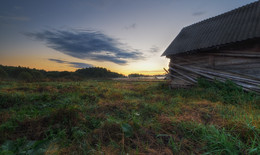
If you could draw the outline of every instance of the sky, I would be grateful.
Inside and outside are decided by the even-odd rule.
[[[11,66],[22,66],[32,68],[43,69],[49,71],[75,71],[76,69],[90,67],[103,67],[126,75],[131,73],[154,74],[164,74],[163,68],[168,68],[169,59],[160,56],[180,31],[184,27],[231,10],[252,2],[257,0],[150,0],[0,0],[0,64]]]

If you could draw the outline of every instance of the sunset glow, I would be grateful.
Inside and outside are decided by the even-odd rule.
[[[168,68],[169,59],[160,56],[183,27],[233,9],[256,0],[250,0],[246,1],[242,0],[222,0],[216,1],[200,0],[194,1],[190,0],[181,1],[165,0],[161,1],[151,0],[86,0],[68,1],[70,0],[58,1],[46,0],[42,1],[28,0],[24,1],[16,0],[2,0],[0,4],[0,64],[11,66],[20,66],[32,68],[43,69],[49,71],[75,71],[76,69],[94,66],[95,67],[103,67],[115,72],[117,72],[127,75],[131,73],[138,73],[150,75],[165,74],[164,68]]]

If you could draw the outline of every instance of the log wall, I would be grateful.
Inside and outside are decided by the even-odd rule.
[[[184,87],[196,84],[199,77],[203,77],[212,80],[216,79],[223,82],[228,79],[233,81],[239,85],[243,87],[244,90],[250,91],[254,91],[260,93],[260,49],[258,44],[252,48],[240,50],[220,50],[208,51],[192,53],[188,53],[170,56],[169,73],[171,79],[171,85],[174,87]]]

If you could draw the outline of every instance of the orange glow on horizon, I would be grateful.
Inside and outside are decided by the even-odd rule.
[[[26,56],[13,56],[11,57],[4,57],[0,58],[0,63],[1,65],[12,66],[17,66],[26,67],[49,71],[76,71],[78,68],[71,67],[69,64],[62,64],[50,61],[48,59],[44,58],[34,58]],[[142,74],[147,75],[154,75],[165,74],[165,72],[163,69],[163,67],[157,66],[148,62],[143,62],[135,63],[123,66],[108,62],[95,62],[97,63],[93,66],[101,67],[105,68],[113,72],[116,72],[127,76],[128,75],[134,73]]]

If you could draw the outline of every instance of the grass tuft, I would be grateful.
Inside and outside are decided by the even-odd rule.
[[[246,92],[230,81],[223,83],[216,81],[210,82],[200,78],[198,85],[188,89],[169,89],[167,82],[121,82],[109,80],[90,80],[82,82],[49,82],[31,83],[1,82],[0,91],[0,154],[124,154],[246,154],[257,154],[260,150],[260,110],[259,106],[260,96],[253,93]]]

